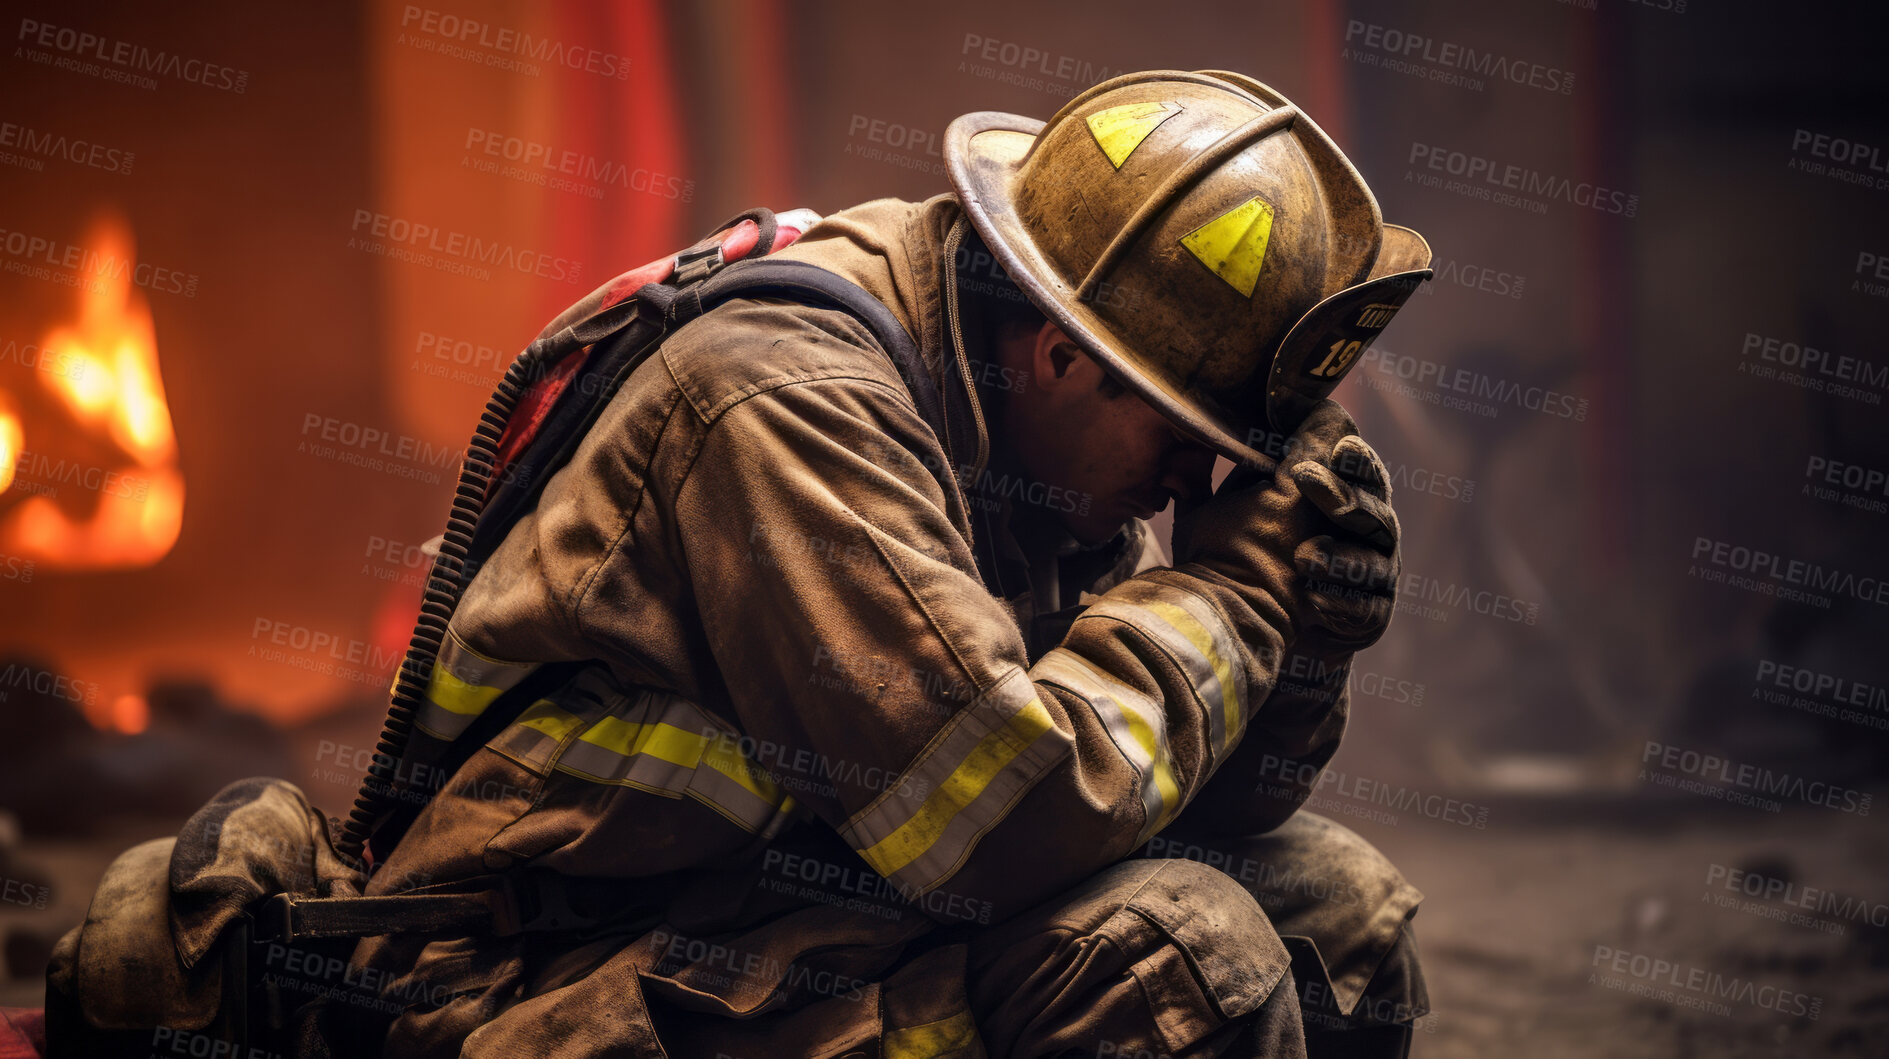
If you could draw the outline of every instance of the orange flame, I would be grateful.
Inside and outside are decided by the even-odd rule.
[[[0,493],[10,486],[15,474],[15,469],[23,447],[23,436],[19,417],[4,398],[4,394],[0,394]]]
[[[132,694],[123,694],[114,701],[109,722],[112,729],[128,735],[135,735],[144,732],[149,724],[149,708],[147,700],[143,696]]]
[[[109,437],[132,462],[103,476],[96,507],[89,518],[73,518],[49,496],[28,497],[0,523],[0,550],[57,569],[102,569],[150,566],[174,546],[181,528],[184,493],[172,424],[159,374],[153,321],[147,300],[132,284],[135,260],[130,232],[123,222],[111,217],[98,223],[89,242],[96,271],[88,271],[78,323],[53,329],[41,344],[43,355],[60,357],[57,370],[35,372],[84,429]],[[21,421],[13,411],[0,406],[0,491],[13,484],[24,447]]]

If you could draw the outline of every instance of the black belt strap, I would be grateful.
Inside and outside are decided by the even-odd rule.
[[[433,933],[460,936],[483,935],[509,936],[521,933],[578,930],[605,924],[653,924],[659,920],[642,881],[573,879],[552,873],[539,872],[518,876],[497,876],[476,880],[480,888],[459,892],[320,898],[281,893],[265,900],[255,916],[257,939],[286,942],[308,938],[354,938],[393,934]]]
[[[492,898],[496,890],[469,894],[404,895],[328,898],[311,898],[282,893],[267,900],[257,916],[257,935],[260,939],[286,942],[306,938],[361,937],[395,933],[492,933],[495,918]]]

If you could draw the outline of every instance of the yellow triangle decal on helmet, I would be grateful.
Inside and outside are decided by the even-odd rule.
[[[1086,120],[1093,135],[1115,168],[1119,169],[1128,157],[1153,130],[1181,110],[1180,105],[1169,102],[1145,102],[1112,107],[1092,114]]]
[[[1219,277],[1249,299],[1253,294],[1265,255],[1273,219],[1273,208],[1260,198],[1256,197],[1209,221],[1182,238],[1181,242],[1198,259]]]

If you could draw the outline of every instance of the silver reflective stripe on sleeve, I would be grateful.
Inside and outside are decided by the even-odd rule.
[[[1184,591],[1161,585],[1157,590],[1140,593],[1132,601],[1112,592],[1088,608],[1078,622],[1100,615],[1132,625],[1165,651],[1186,675],[1209,723],[1214,764],[1222,759],[1228,747],[1236,743],[1244,726],[1247,698],[1243,654],[1235,636],[1211,604]]]
[[[982,836],[1004,818],[1017,800],[1073,749],[1073,736],[1057,727],[1026,672],[1019,668],[978,698],[965,706],[936,734],[894,784],[844,825],[840,832],[869,864],[911,897],[931,891],[959,869]]]
[[[1145,821],[1135,845],[1141,845],[1167,824],[1182,803],[1167,739],[1166,720],[1160,702],[1098,669],[1072,651],[1058,647],[1045,654],[1032,669],[1033,679],[1061,686],[1089,703],[1111,738],[1136,773]]]
[[[450,627],[433,670],[416,724],[423,731],[442,740],[451,741],[463,732],[499,695],[515,686],[537,667],[537,663],[511,663],[490,658],[470,649]]]

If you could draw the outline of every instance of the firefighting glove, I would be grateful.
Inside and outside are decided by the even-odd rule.
[[[1391,619],[1400,567],[1398,520],[1390,505],[1389,476],[1377,455],[1358,435],[1355,423],[1338,403],[1326,399],[1315,408],[1288,441],[1282,457],[1271,471],[1237,468],[1207,502],[1176,517],[1173,545],[1177,562],[1198,562],[1234,580],[1270,593],[1298,625],[1298,652],[1323,657],[1349,654],[1378,641]]]

